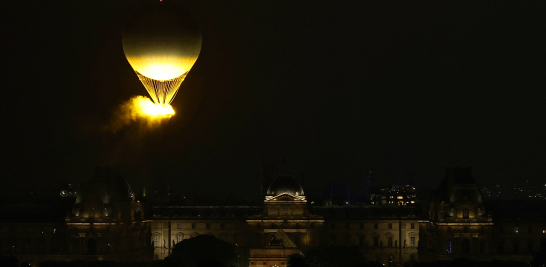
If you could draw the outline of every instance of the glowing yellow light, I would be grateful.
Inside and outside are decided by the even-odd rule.
[[[178,64],[166,63],[150,63],[149,65],[141,66],[137,71],[143,75],[149,78],[157,80],[170,80],[178,77],[187,72],[186,68]]]
[[[173,79],[167,80],[158,80],[150,78],[136,71],[137,75],[147,90],[151,97],[154,103],[159,104],[166,105],[170,104],[173,99],[177,93],[181,83],[185,78],[187,73],[181,75]]]
[[[137,98],[133,98],[134,103],[137,108],[138,111],[146,115],[151,116],[165,116],[169,117],[175,114],[175,113],[171,105],[167,104],[156,104],[154,103],[149,99],[145,97],[135,97]]]
[[[200,30],[197,23],[190,12],[175,5],[168,5],[156,3],[147,5],[134,14],[128,21],[122,35],[122,42],[123,50],[127,60],[150,95],[152,101],[157,104],[166,105],[170,104],[176,95],[182,82],[196,61],[201,51],[202,39]],[[159,108],[154,110],[152,114],[170,114]]]
[[[142,96],[135,96],[130,99],[119,106],[112,120],[109,125],[105,126],[105,129],[115,132],[132,123],[137,122],[142,126],[152,129],[158,125],[172,117],[175,113],[172,107],[168,104],[156,104],[146,97]]]

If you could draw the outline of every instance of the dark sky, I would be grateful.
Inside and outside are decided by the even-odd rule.
[[[318,191],[327,181],[338,180],[357,184],[372,169],[377,180],[399,183],[411,176],[418,187],[436,187],[444,176],[446,166],[471,166],[479,182],[530,180],[538,182],[546,180],[546,92],[546,35],[545,2],[539,1],[476,1],[472,4],[448,3],[444,1],[329,1],[223,1],[209,0],[189,2],[169,0],[191,9],[202,28],[203,46],[200,56],[172,104],[178,114],[152,132],[134,124],[114,134],[104,130],[117,106],[133,96],[147,94],[124,56],[121,44],[121,31],[128,16],[148,0],[44,1],[31,0],[3,2],[2,33],[2,96],[2,190],[12,192],[22,188],[56,188],[62,179],[78,183],[88,180],[97,165],[119,165],[122,174],[137,191],[145,184],[163,183],[185,194],[233,194],[239,196],[259,196],[260,161],[275,162],[288,172],[305,173],[307,187]]]

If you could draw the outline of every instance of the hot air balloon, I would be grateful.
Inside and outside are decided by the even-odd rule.
[[[198,58],[201,49],[202,39],[197,23],[189,11],[175,5],[160,2],[145,6],[129,20],[122,34],[122,43],[125,56],[152,99],[156,104],[167,105],[172,102],[182,82]]]

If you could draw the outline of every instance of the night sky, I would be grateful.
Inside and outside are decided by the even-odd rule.
[[[435,188],[444,176],[446,166],[472,167],[475,178],[482,183],[546,180],[546,80],[546,3],[542,1],[476,1],[472,4],[439,1],[321,1],[173,1],[192,10],[202,29],[203,45],[200,56],[172,104],[178,114],[152,131],[136,123],[115,133],[104,130],[113,117],[116,107],[134,95],[148,95],[125,58],[121,43],[121,32],[128,17],[147,0],[42,1],[31,0],[3,2],[2,31],[2,176],[0,186],[5,194],[33,188],[59,188],[62,180],[77,183],[85,182],[92,176],[95,166],[115,165],[137,192],[145,185],[170,185],[175,192],[186,194],[252,196],[260,195],[260,162],[276,163],[282,170],[305,175],[307,190],[320,190],[329,181],[342,181],[357,184],[372,170],[377,180],[387,183],[404,183],[410,176],[418,188]]]

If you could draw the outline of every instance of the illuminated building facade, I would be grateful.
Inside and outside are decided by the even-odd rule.
[[[200,234],[210,234],[237,245],[241,266],[281,266],[286,260],[279,262],[279,256],[287,253],[271,242],[281,230],[293,246],[288,246],[292,252],[333,245],[351,245],[360,247],[368,260],[375,260],[385,264],[418,260],[419,226],[422,221],[418,217],[417,206],[378,206],[374,205],[318,206],[308,205],[303,189],[293,176],[280,174],[275,177],[265,193],[263,206],[155,206],[152,210],[153,215],[150,219],[152,225],[151,236],[155,248],[153,257],[160,259],[168,256],[175,243]]]
[[[118,169],[110,168],[97,168],[93,177],[83,188],[82,192],[74,193],[72,198],[62,196],[59,201],[36,203],[16,203],[2,206],[2,216],[0,222],[0,254],[15,255],[20,262],[27,262],[34,266],[43,261],[103,260],[119,261],[152,260],[153,249],[150,243],[150,229],[149,225],[142,216],[143,207],[142,203],[135,201],[131,189],[125,180],[120,177]]]
[[[424,224],[421,234],[422,240],[420,257],[424,260],[449,260],[461,257],[487,261],[495,259],[500,260],[515,260],[527,262],[532,260],[533,252],[538,251],[541,242],[546,239],[546,210],[541,201],[535,202],[508,201],[504,202],[490,202],[488,206],[483,202],[479,187],[476,181],[472,176],[470,168],[448,168],[446,176],[429,207],[429,222]]]
[[[378,189],[376,193],[372,195],[371,200],[371,204],[376,205],[411,205],[416,204],[417,199],[415,186],[409,185],[405,185],[403,186],[395,185],[390,188],[384,188]]]
[[[209,234],[236,245],[240,266],[272,267],[286,265],[286,256],[332,245],[358,246],[368,261],[375,260],[388,266],[415,260],[421,261],[446,260],[464,257],[480,260],[514,260],[529,261],[546,235],[546,211],[542,202],[498,202],[484,203],[478,186],[469,169],[449,168],[441,186],[424,209],[411,203],[416,188],[390,188],[384,196],[403,196],[404,203],[389,204],[317,205],[309,203],[300,182],[292,175],[279,173],[266,176],[268,185],[263,187],[263,202],[258,204],[204,205],[177,204],[171,199],[164,199],[155,204],[147,197],[137,200],[127,182],[121,178],[118,171],[112,168],[97,168],[95,176],[77,192],[77,198],[61,197],[59,204],[39,203],[23,212],[24,207],[17,204],[4,204],[0,209],[0,254],[14,254],[22,262],[28,262],[35,266],[40,261],[103,260],[121,261],[163,259],[171,253],[175,244],[198,235]]]

